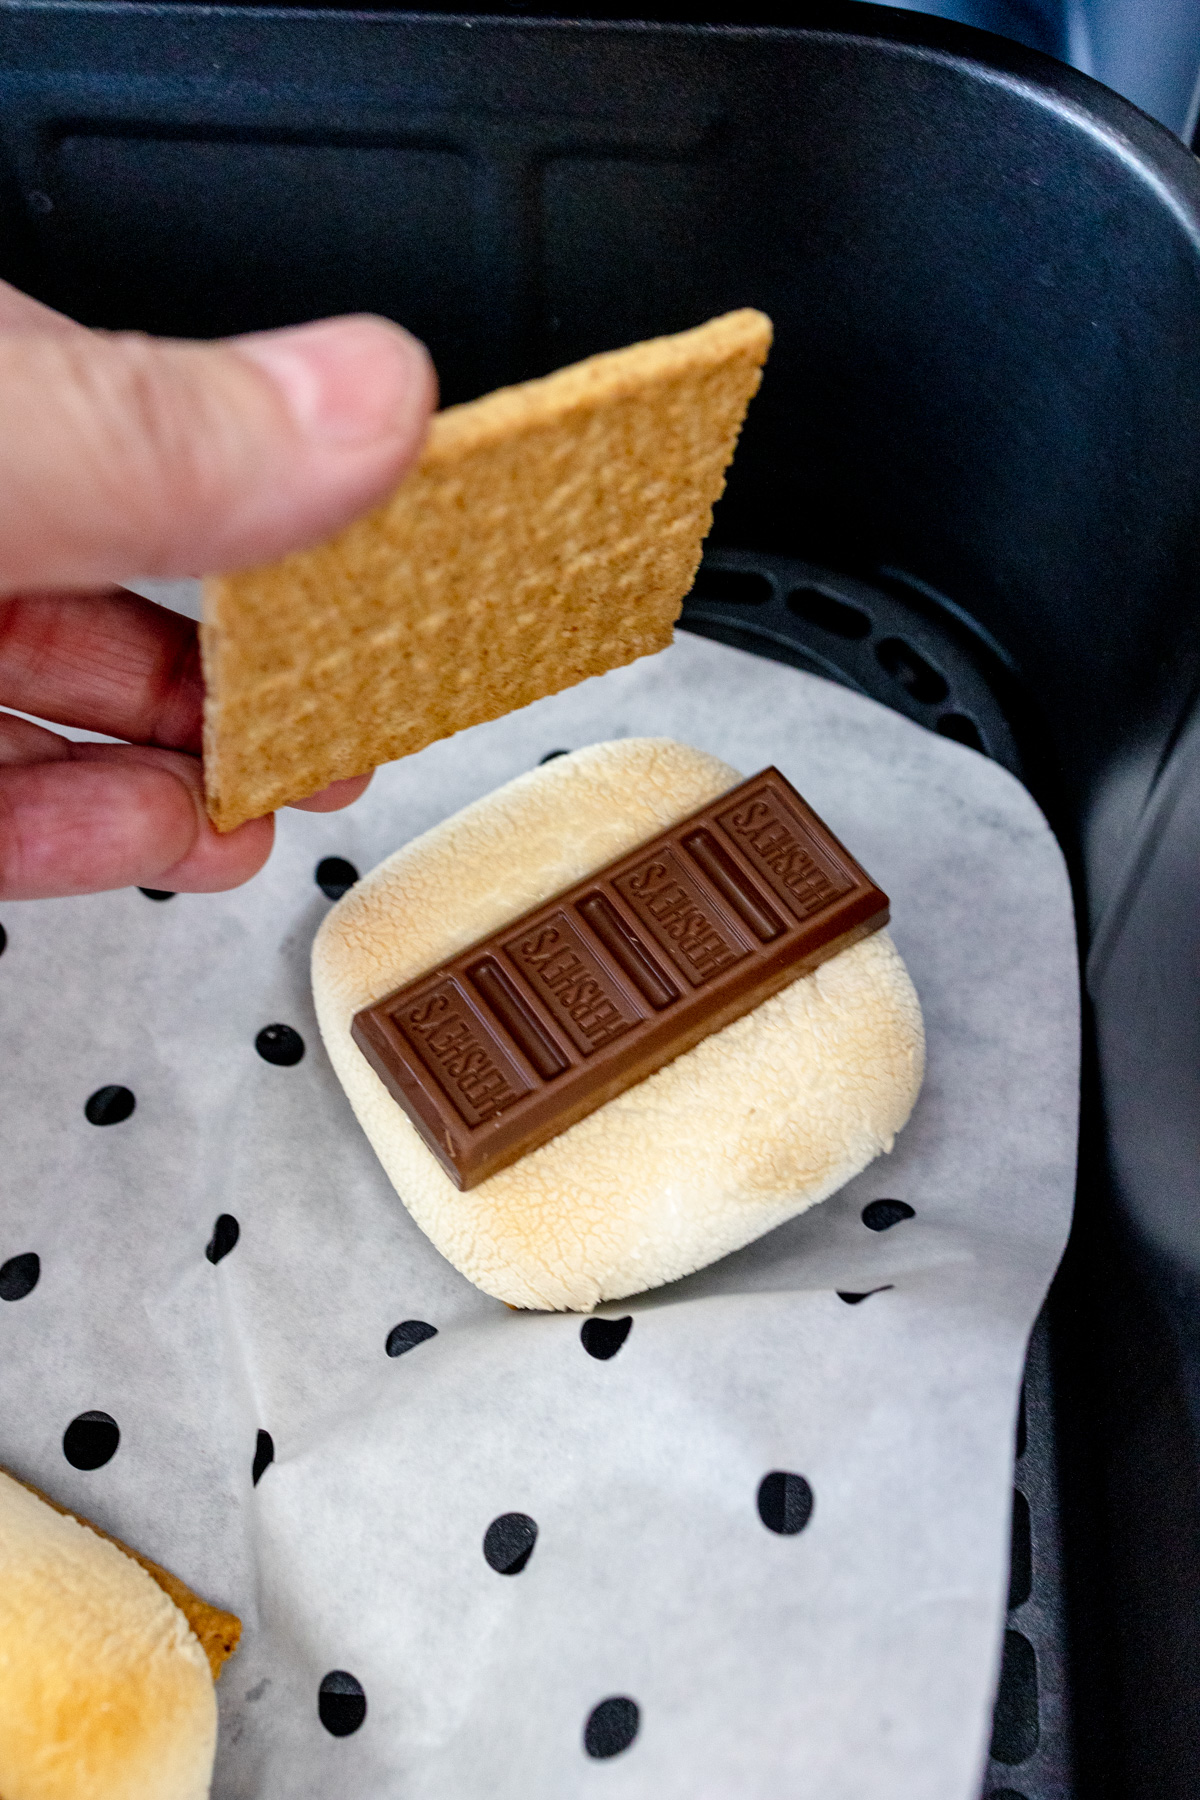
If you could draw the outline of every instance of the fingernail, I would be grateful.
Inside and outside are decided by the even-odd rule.
[[[424,346],[399,327],[373,317],[351,317],[233,339],[232,347],[258,365],[275,383],[300,429],[309,437],[344,447],[369,444],[407,433],[428,409],[432,369]]]

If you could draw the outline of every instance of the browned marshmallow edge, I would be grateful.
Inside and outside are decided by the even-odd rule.
[[[224,1664],[235,1652],[239,1644],[242,1628],[240,1619],[202,1599],[179,1578],[136,1551],[89,1519],[56,1501],[34,1485],[4,1469],[4,1473],[60,1515],[69,1518],[108,1542],[138,1564],[167,1595],[183,1614],[206,1655],[214,1682],[218,1680]]]

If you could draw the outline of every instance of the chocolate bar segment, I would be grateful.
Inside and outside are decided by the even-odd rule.
[[[703,870],[711,882],[724,896],[763,943],[772,941],[781,934],[783,927],[778,917],[708,830],[701,828],[684,837],[683,846]]]
[[[582,923],[577,924],[563,908],[510,937],[502,946],[531,992],[567,1036],[581,1057],[589,1058],[633,1029],[644,1013],[609,967],[598,945],[590,941]]]
[[[634,934],[628,930],[613,906],[599,891],[595,891],[578,901],[578,909],[595,935],[653,1008],[660,1010],[679,998],[678,990],[656,967]]]
[[[664,833],[355,1015],[353,1038],[457,1186],[466,1190],[533,1150],[888,920],[888,900],[778,771],[769,768]]]
[[[703,883],[686,865],[677,847],[661,845],[632,868],[613,878],[613,884],[644,933],[648,933],[687,981],[699,988],[750,954],[751,943],[744,931],[740,931],[712,888]]]

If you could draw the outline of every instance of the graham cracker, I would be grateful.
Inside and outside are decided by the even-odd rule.
[[[747,407],[758,386],[773,332],[764,314],[744,308],[686,332],[611,352],[436,415],[418,464],[391,499],[317,549],[292,554],[273,566],[206,580],[201,638],[206,689],[204,755],[208,811],[220,831],[442,738],[666,646],[695,570]]]

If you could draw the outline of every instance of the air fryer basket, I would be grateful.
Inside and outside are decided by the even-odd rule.
[[[1200,582],[1200,170],[1179,143],[1115,96],[1066,68],[997,38],[868,5],[812,6],[802,28],[723,24],[710,7],[664,22],[131,4],[129,0],[2,0],[0,16],[0,273],[91,323],[205,336],[366,307],[400,318],[429,340],[449,401],[747,303],[771,313],[779,335],[684,624],[845,681],[996,757],[1024,779],[1048,814],[1072,866],[1091,1008],[1077,1230],[1031,1348],[1015,1507],[1012,1605],[987,1791],[1010,1800],[1190,1795],[1200,1735],[1200,1493],[1200,1084],[1197,629]]]

